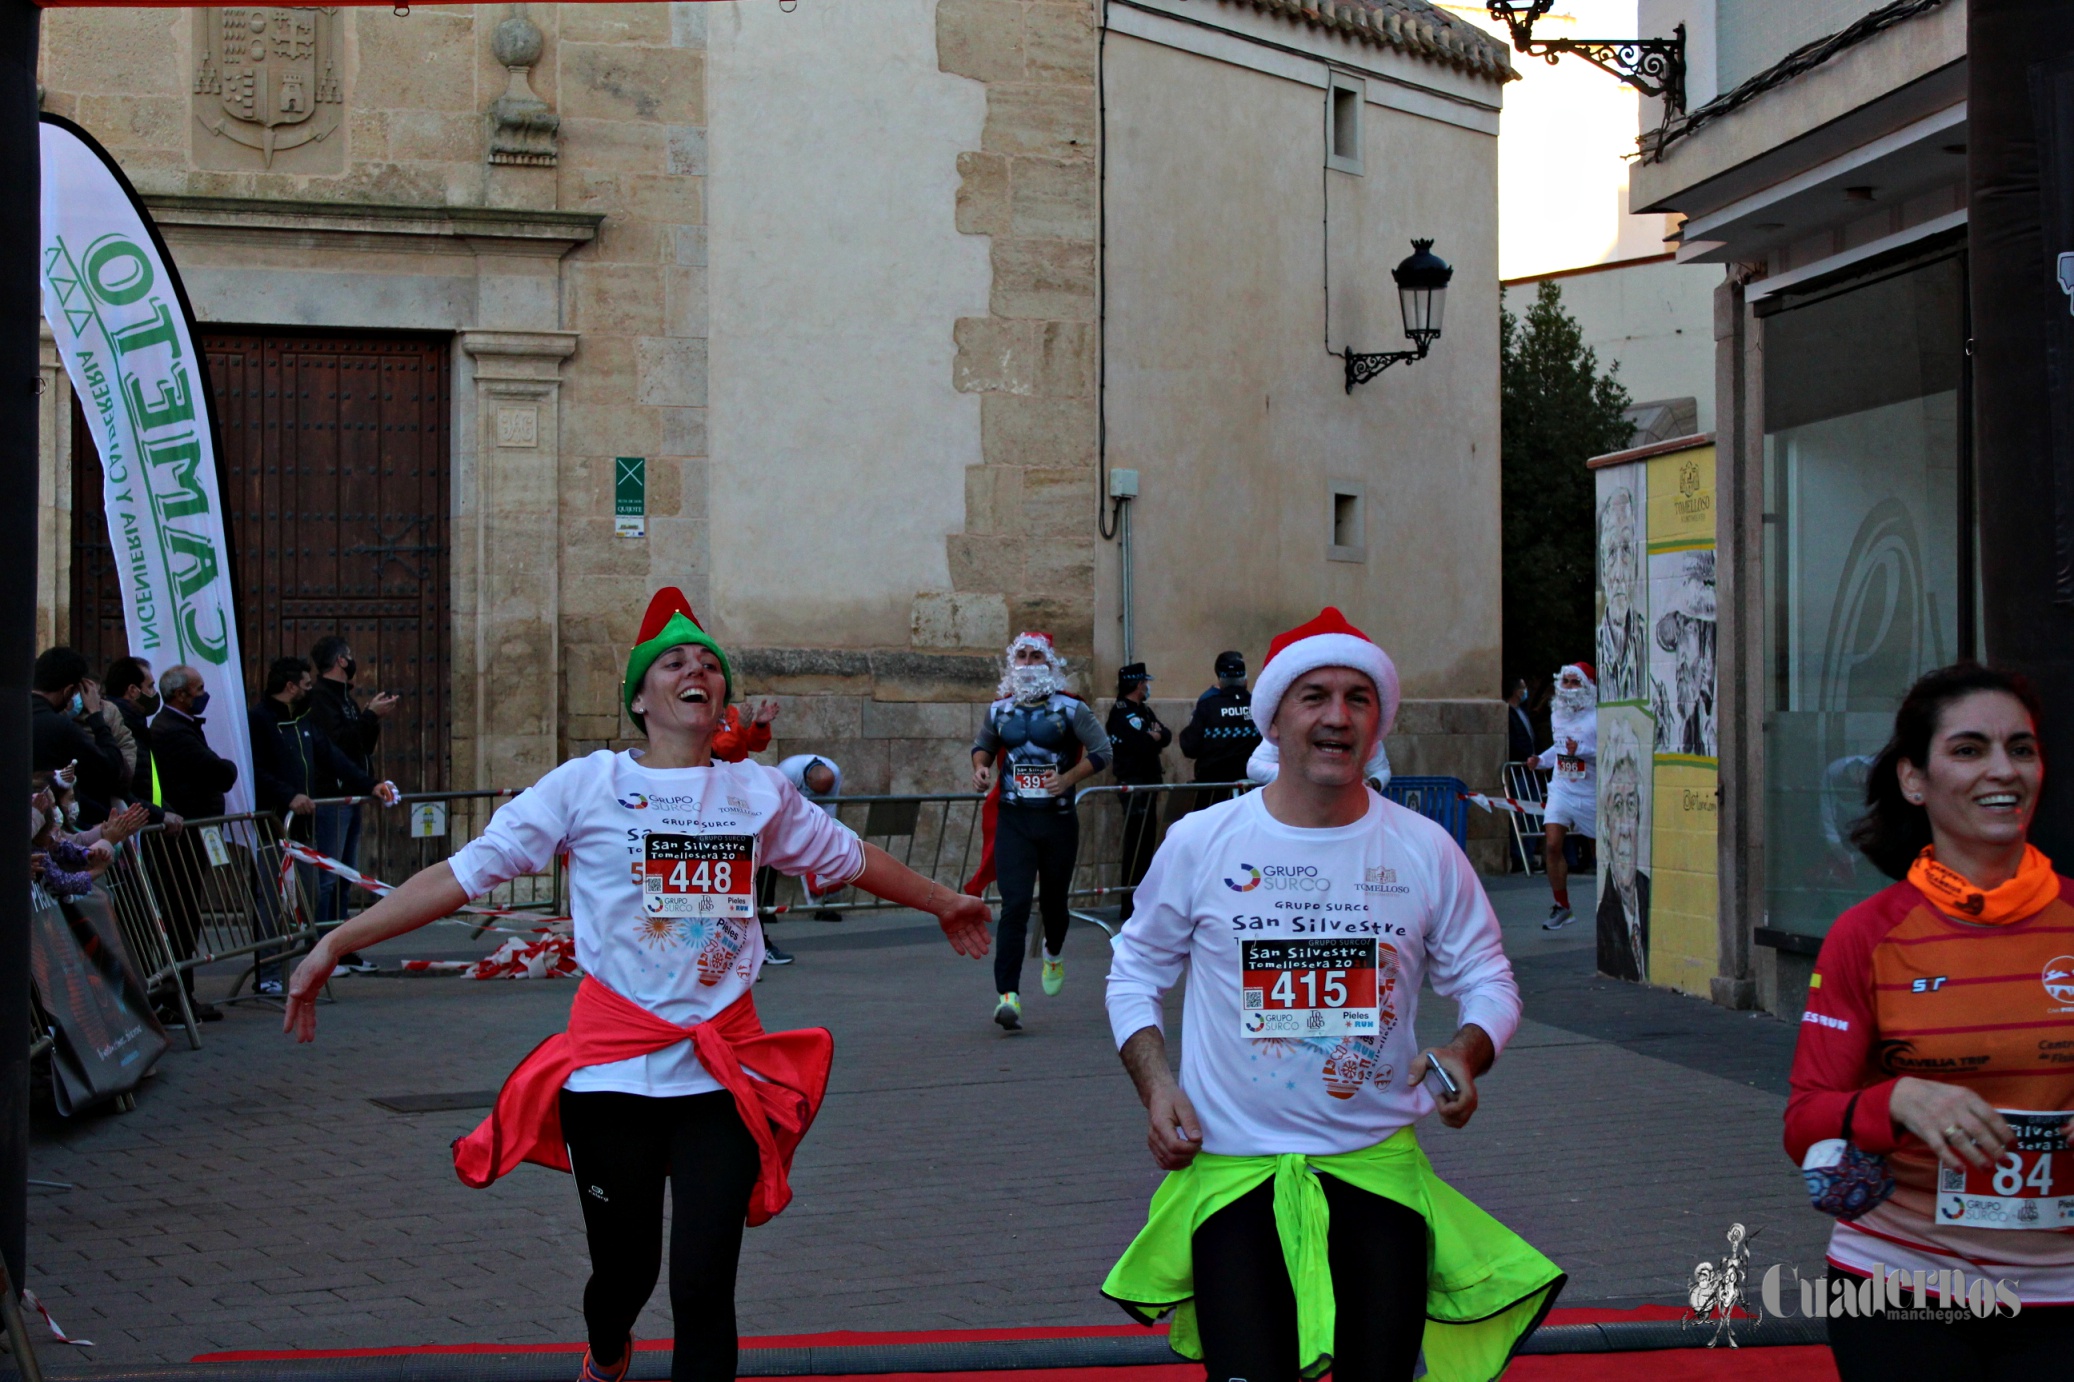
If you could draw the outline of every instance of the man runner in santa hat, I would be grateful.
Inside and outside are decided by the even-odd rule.
[[[1107,766],[1111,747],[1107,733],[1084,702],[1065,692],[1065,663],[1048,633],[1023,631],[1008,645],[998,695],[971,747],[975,790],[992,793],[993,831],[988,845],[1000,892],[994,1021],[1007,1032],[1020,1029],[1022,1009],[1019,991],[1027,926],[1034,892],[1040,901],[1044,945],[1040,982],[1048,997],[1063,991],[1062,947],[1070,922],[1068,899],[1077,857],[1078,825],[1073,787]]]
[[[1496,920],[1468,860],[1442,827],[1368,789],[1363,782],[1400,699],[1392,661],[1334,608],[1275,639],[1251,702],[1264,742],[1248,769],[1265,788],[1187,816],[1172,826],[1139,890],[1133,922],[1116,937],[1106,999],[1114,1035],[1149,1116],[1148,1146],[1168,1175],[1152,1199],[1148,1223],[1110,1273],[1103,1291],[1146,1323],[1173,1309],[1172,1348],[1203,1363],[1213,1381],[1292,1382],[1331,1370],[1339,1382],[1409,1379],[1420,1356],[1437,1382],[1488,1382],[1546,1313],[1565,1279],[1555,1265],[1436,1177],[1411,1126],[1435,1110],[1449,1126],[1463,1126],[1478,1107],[1477,1080],[1515,1029],[1521,1006]],[[1460,1004],[1460,1029],[1444,1047],[1421,1051],[1414,1034],[1418,993],[1423,982]],[[1178,1082],[1168,1066],[1161,1000],[1187,969],[1186,1036]]]
[[[1594,669],[1589,663],[1566,664],[1559,673],[1551,708],[1552,746],[1527,762],[1531,768],[1552,772],[1544,813],[1544,861],[1554,900],[1543,929],[1558,930],[1575,920],[1567,889],[1569,871],[1566,844],[1569,833],[1596,840],[1596,764],[1597,698]]]
[[[575,1172],[593,1269],[582,1300],[590,1343],[581,1382],[618,1382],[628,1374],[632,1327],[660,1274],[664,1181],[671,1182],[670,1299],[676,1336],[672,1382],[723,1382],[736,1376],[734,1288],[743,1228],[766,1222],[789,1203],[788,1167],[825,1091],[833,1040],[825,1029],[764,1033],[750,994],[765,950],[753,890],[757,865],[848,884],[935,916],[959,953],[984,957],[988,947],[986,904],[920,877],[810,803],[773,767],[715,759],[712,740],[734,688],[731,663],[678,590],[664,589],[651,604],[627,663],[622,703],[646,738],[646,750],[599,751],[561,765],[495,812],[483,835],[325,936],[293,974],[284,1027],[305,1042],[315,1037],[315,1000],[340,957],[445,917],[505,881],[544,870],[565,854],[577,960],[584,972],[566,1032],[541,1043],[506,1081],[488,1120],[453,1146],[460,1178],[479,1189],[524,1161]]]

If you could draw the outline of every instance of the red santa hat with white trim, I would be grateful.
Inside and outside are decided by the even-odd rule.
[[[1401,699],[1398,675],[1389,656],[1335,607],[1326,607],[1314,619],[1280,634],[1270,644],[1267,659],[1256,680],[1251,705],[1254,722],[1264,740],[1248,761],[1248,776],[1258,782],[1272,781],[1279,769],[1279,751],[1268,739],[1268,731],[1282,698],[1303,674],[1325,667],[1345,667],[1363,673],[1375,684],[1381,712],[1376,742],[1363,776],[1388,778],[1389,766],[1382,740],[1391,730]]]

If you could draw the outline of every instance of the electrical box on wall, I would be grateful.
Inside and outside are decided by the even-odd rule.
[[[1114,469],[1109,472],[1109,497],[1135,499],[1139,494],[1139,477],[1137,469]]]

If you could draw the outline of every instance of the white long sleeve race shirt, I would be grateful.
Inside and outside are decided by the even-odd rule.
[[[754,867],[848,882],[864,869],[862,845],[854,833],[808,801],[775,770],[753,762],[716,762],[710,767],[651,771],[630,753],[601,751],[565,763],[496,811],[484,833],[448,862],[459,885],[473,898],[514,877],[543,870],[557,854],[566,853],[577,962],[583,971],[643,1008],[681,1026],[712,1018],[750,990],[760,967],[765,946],[755,908]],[[686,1041],[647,1056],[579,1069],[564,1087],[669,1097],[718,1090]]]
[[[1163,1028],[1161,998],[1189,967],[1180,1080],[1202,1122],[1204,1150],[1226,1155],[1331,1154],[1369,1147],[1435,1108],[1429,1091],[1405,1083],[1418,1049],[1413,1020],[1422,983],[1459,1002],[1461,1022],[1477,1024],[1501,1050],[1518,1026],[1520,1001],[1495,916],[1467,858],[1441,826],[1371,792],[1369,813],[1354,825],[1329,829],[1291,828],[1272,819],[1258,791],[1189,815],[1170,830],[1136,895],[1133,916],[1114,942],[1106,1005],[1117,1045],[1147,1026]]]

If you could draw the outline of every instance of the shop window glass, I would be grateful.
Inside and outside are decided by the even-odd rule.
[[[1963,356],[1963,269],[1949,257],[1778,311],[1765,319],[1765,725],[1766,925],[1784,931],[1821,936],[1839,913],[1888,883],[1848,844],[1848,826],[1861,813],[1866,770],[1891,730],[1893,713],[1906,689],[1921,672],[1961,657],[1959,388]]]

